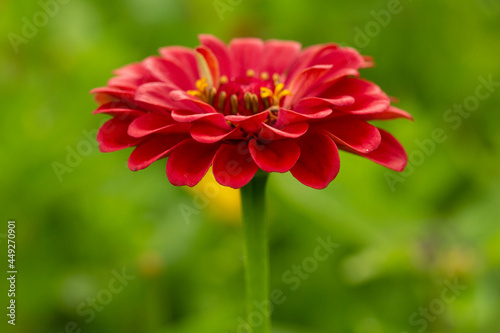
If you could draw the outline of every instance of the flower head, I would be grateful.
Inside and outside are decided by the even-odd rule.
[[[260,169],[266,172],[288,172],[305,185],[318,189],[326,187],[337,175],[340,167],[339,149],[362,156],[393,170],[402,171],[407,162],[407,156],[402,146],[391,134],[368,123],[367,121],[411,117],[408,113],[390,105],[389,97],[374,83],[359,78],[359,69],[372,66],[371,59],[360,55],[356,50],[334,44],[316,45],[303,49],[298,42],[246,38],[234,39],[228,46],[212,35],[200,35],[201,46],[191,49],[173,46],[160,49],[160,56],[153,56],[117,70],[107,86],[92,90],[100,107],[93,113],[104,113],[113,116],[100,128],[97,138],[101,151],[106,152],[135,147],[128,161],[130,170],[144,169],[156,160],[167,157],[167,177],[172,184],[195,186],[212,166],[215,178],[220,184],[236,188],[246,185]]]

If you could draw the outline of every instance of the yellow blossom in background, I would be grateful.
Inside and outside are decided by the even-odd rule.
[[[210,169],[200,183],[193,187],[185,187],[188,192],[199,200],[200,205],[206,212],[206,216],[227,225],[237,225],[241,224],[241,217],[240,213],[241,209],[240,198],[240,192],[238,189],[234,189],[220,185],[216,181]]]

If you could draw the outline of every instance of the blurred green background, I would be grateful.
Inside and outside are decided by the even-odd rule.
[[[125,167],[130,150],[104,155],[97,150],[94,133],[106,117],[90,115],[96,105],[88,91],[106,83],[114,69],[157,53],[158,48],[169,45],[196,46],[198,33],[212,33],[227,42],[238,35],[297,40],[305,45],[330,42],[356,47],[364,54],[373,56],[377,66],[361,73],[381,86],[387,93],[400,99],[397,106],[411,112],[416,122],[398,120],[382,124],[399,138],[411,156],[409,166],[403,174],[393,173],[365,159],[343,153],[340,175],[326,190],[318,191],[305,187],[288,174],[272,174],[268,188],[272,289],[280,290],[286,299],[273,312],[275,333],[500,332],[500,109],[500,84],[485,86],[484,81],[500,82],[500,0],[381,1],[345,2],[336,1],[166,0],[95,1],[71,0],[33,2],[0,1],[1,23],[0,83],[1,87],[0,140],[0,240],[2,271],[7,271],[7,220],[17,220],[17,326],[6,325],[7,282],[2,278],[2,327],[14,332],[134,332],[211,333],[242,332],[244,287],[237,191],[217,189],[209,179],[193,190],[171,186],[164,173],[165,160],[135,174]],[[324,262],[310,261],[319,244],[318,237],[339,244]],[[293,271],[304,264],[309,273]],[[452,111],[464,104],[462,114]],[[439,138],[433,138],[433,131],[441,131]],[[188,218],[180,212],[188,206]]]

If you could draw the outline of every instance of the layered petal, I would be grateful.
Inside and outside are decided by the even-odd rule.
[[[310,97],[301,99],[294,107],[294,111],[305,114],[309,114],[312,112],[309,110],[314,110],[326,108],[339,107],[345,107],[353,105],[355,102],[355,98],[351,96],[346,95],[336,96],[332,98],[328,98]]]
[[[194,122],[199,120],[208,121],[217,121],[225,118],[224,117],[223,115],[219,113],[196,113],[190,110],[173,110],[171,114],[173,119],[178,122]]]
[[[170,93],[176,90],[177,88],[166,83],[158,82],[153,83],[148,83],[141,86],[136,90],[135,95],[135,100],[146,104],[166,109],[171,110],[183,107],[183,104],[170,98]]]
[[[271,75],[276,74],[284,74],[296,60],[301,50],[301,44],[293,41],[289,41],[269,40],[264,43],[264,48],[260,68],[261,72],[266,72]]]
[[[180,186],[186,185],[192,187],[199,183],[210,167],[215,154],[220,146],[219,144],[205,144],[197,142],[193,139],[187,139],[175,148],[170,155],[167,162],[166,172],[169,180],[173,185]]]
[[[404,118],[413,121],[413,117],[407,112],[393,106],[390,106],[386,111],[369,114],[365,114],[358,118],[360,119],[367,120],[388,120],[393,119]]]
[[[219,117],[215,119],[202,119],[193,125],[190,131],[191,135],[196,141],[204,143],[214,143],[222,140],[231,139],[243,138],[240,128],[234,128],[227,124],[223,117]]]
[[[311,121],[315,119],[321,120],[329,116],[332,112],[332,108],[321,106],[316,107],[306,108],[302,109],[298,112],[282,108],[279,110],[278,117],[276,123],[276,127],[280,128],[296,122],[307,122]]]
[[[134,96],[134,92],[129,90],[125,90],[121,88],[111,87],[101,87],[90,90],[90,94],[95,94],[95,100],[101,105],[109,102],[116,101],[124,101],[132,103]]]
[[[305,185],[317,189],[324,189],[337,175],[340,168],[340,160],[337,147],[333,141],[327,134],[320,132],[315,132],[301,138],[298,142],[300,149],[300,157],[290,171],[293,176],[299,181]]]
[[[245,76],[248,70],[254,70],[257,74],[260,70],[260,61],[261,61],[264,49],[264,44],[261,39],[253,38],[238,38],[232,40],[229,46],[229,51],[231,58],[233,70],[232,73],[234,77],[241,76]]]
[[[259,135],[259,140],[270,141],[279,140],[283,139],[292,138],[297,138],[305,134],[309,128],[309,124],[305,122],[297,122],[299,123],[294,123],[278,128],[268,125],[264,123],[262,125],[262,129]]]
[[[133,118],[120,119],[115,117],[109,120],[102,125],[98,132],[97,137],[97,141],[99,144],[99,148],[101,152],[110,152],[130,147],[135,145],[140,142],[140,139],[132,137],[127,133],[130,123]]]
[[[313,45],[303,50],[298,59],[292,66],[290,70],[290,76],[295,76],[303,70],[309,67],[320,65],[332,65],[331,69],[322,80],[331,81],[344,76],[350,75],[359,76],[358,69],[372,66],[372,60],[362,56],[354,49],[346,47],[341,47],[337,44],[329,43],[331,44],[319,45]]]
[[[191,110],[195,113],[215,113],[217,112],[214,107],[200,100],[195,98],[191,95],[186,92],[179,90],[175,90],[170,93],[170,98],[180,104],[184,110]]]
[[[302,50],[299,54],[295,61],[293,62],[288,71],[287,79],[285,83],[288,85],[295,76],[308,67],[309,67],[310,61],[314,56],[316,52],[322,48],[322,45],[312,45]]]
[[[178,67],[182,69],[186,75],[187,75],[191,82],[195,82],[199,78],[197,66],[195,58],[195,52],[191,49],[185,47],[175,46],[171,46],[167,47],[164,47],[159,50],[159,52],[163,58],[171,61],[175,63]]]
[[[132,121],[128,129],[128,134],[133,137],[143,137],[151,134],[155,134],[162,133],[160,134],[177,133],[187,133],[191,125],[183,123],[178,123],[173,120],[169,114],[149,113],[136,118]]]
[[[93,111],[93,114],[105,114],[113,116],[121,117],[125,117],[129,116],[134,117],[143,115],[145,112],[138,109],[136,105],[129,104],[119,101],[114,101],[103,104],[99,107]]]
[[[108,82],[108,86],[128,90],[134,90],[141,85],[149,82],[153,82],[157,80],[141,63],[133,63],[135,64],[127,65],[113,72],[118,76],[111,78]]]
[[[297,102],[304,97],[307,97],[309,91],[314,88],[314,86],[318,84],[318,80],[330,70],[331,65],[317,65],[309,68],[301,72],[298,76],[294,78],[290,85],[289,89],[292,93],[291,98],[287,98],[284,107],[293,106]]]
[[[321,97],[330,98],[335,98],[346,95],[354,97],[355,102],[349,105],[341,106],[336,106],[335,109],[350,113],[363,114],[370,114],[383,112],[388,109],[390,105],[390,101],[387,95],[376,85],[368,81],[357,78],[346,77],[338,81],[322,94]]]
[[[331,69],[323,79],[324,82],[330,82],[344,76],[359,76],[358,68],[367,67],[367,62],[356,50],[346,47],[340,47],[334,44],[325,46],[325,47],[317,52],[311,60],[310,65],[332,65]]]
[[[269,111],[265,111],[251,116],[246,116],[234,115],[226,116],[225,119],[236,125],[240,126],[242,130],[249,134],[256,133],[261,129],[263,122],[267,119],[269,115]]]
[[[178,64],[171,60],[159,57],[153,56],[144,60],[144,65],[150,72],[153,75],[161,81],[179,89],[186,90],[195,88],[195,83],[189,78],[184,69],[179,66]]]
[[[206,47],[201,46],[196,48],[197,56],[198,68],[202,68],[200,76],[206,78],[209,82],[209,88],[214,87],[212,86],[218,87],[219,85],[220,73],[218,60],[210,49]]]
[[[381,142],[377,149],[365,154],[360,154],[360,155],[369,159],[376,163],[388,168],[399,172],[403,171],[408,161],[408,157],[404,149],[400,143],[389,133],[381,129],[379,129],[381,136]]]
[[[211,50],[217,59],[219,65],[220,75],[223,75],[227,77],[232,77],[232,64],[231,59],[228,48],[222,41],[215,37],[211,35],[202,34],[199,37],[201,44]]]
[[[325,123],[315,125],[315,128],[321,128],[328,132],[331,138],[341,147],[347,147],[355,151],[362,153],[367,153],[377,148],[381,142],[381,136],[379,131],[376,127],[365,122],[352,117],[339,117]]]
[[[128,166],[130,170],[135,171],[144,169],[157,160],[165,157],[176,147],[190,137],[186,134],[174,134],[172,135],[158,135],[144,141],[137,145],[137,146],[131,154],[128,160]]]
[[[253,177],[259,168],[250,155],[246,142],[242,141],[236,144],[224,144],[220,146],[213,160],[213,173],[216,180],[219,184],[235,188],[240,188],[248,183]]]
[[[250,154],[255,162],[263,171],[270,172],[279,172],[281,173],[289,171],[296,163],[301,153],[299,146],[292,140],[273,141],[263,144],[254,139],[249,142]]]

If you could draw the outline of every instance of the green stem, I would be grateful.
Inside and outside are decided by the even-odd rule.
[[[265,189],[268,174],[260,175],[258,174],[245,186],[241,188],[241,195],[243,219],[244,245],[244,258],[246,282],[246,305],[247,315],[246,322],[252,328],[247,331],[255,333],[270,333],[271,325],[269,295],[269,268],[267,227],[265,209]]]

